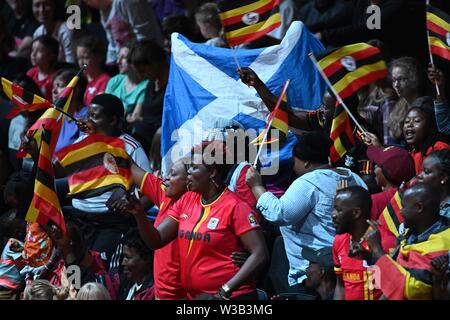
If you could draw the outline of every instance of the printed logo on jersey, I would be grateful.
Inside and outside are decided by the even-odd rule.
[[[217,227],[220,220],[217,218],[211,218],[209,221],[209,222],[207,226],[208,229],[215,230]]]
[[[248,217],[249,222],[252,227],[255,227],[259,225],[254,215],[253,214],[249,214]]]

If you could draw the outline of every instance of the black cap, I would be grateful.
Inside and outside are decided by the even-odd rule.
[[[332,254],[332,248],[330,247],[325,247],[320,249],[304,248],[302,250],[302,254],[303,258],[313,263],[316,263],[325,268],[333,268],[334,264]]]
[[[91,104],[95,104],[99,105],[103,107],[103,111],[110,116],[116,116],[119,118],[123,118],[125,113],[125,110],[122,102],[117,96],[110,94],[104,93],[96,96],[95,96],[91,102]]]

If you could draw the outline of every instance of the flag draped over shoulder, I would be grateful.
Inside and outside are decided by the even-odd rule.
[[[430,5],[427,5],[427,26],[430,49],[431,53],[439,56],[445,59],[450,60],[450,16],[446,13]]]
[[[398,237],[400,233],[399,230],[400,225],[403,221],[403,217],[401,214],[401,210],[403,207],[401,200],[401,194],[398,190],[387,205],[378,219],[379,224],[384,227],[391,233],[396,237]]]
[[[85,137],[84,139],[57,152],[56,157],[68,175],[68,182],[70,191],[69,196],[79,199],[83,199],[93,197],[104,193],[118,187],[123,188],[128,191],[132,187],[131,164],[130,159],[125,149],[125,144],[123,139],[94,134]]]
[[[279,11],[279,0],[224,0],[219,5],[220,13],[219,15],[223,26],[225,30],[225,35],[230,46],[235,46],[258,39],[281,25],[281,17]]]
[[[241,49],[234,53],[232,49],[219,48],[193,43],[181,35],[174,33],[172,37],[172,52],[169,78],[164,101],[161,149],[163,160],[163,172],[167,173],[170,166],[173,162],[189,153],[192,147],[201,142],[203,133],[210,131],[218,120],[234,120],[242,124],[245,130],[254,129],[255,133],[252,138],[256,137],[258,130],[266,128],[269,112],[254,88],[250,88],[241,81],[234,60],[234,54],[242,67],[250,67],[276,96],[280,96],[285,81],[290,78],[290,85],[287,91],[287,100],[291,109],[315,110],[320,107],[326,84],[317,69],[308,57],[308,52],[321,53],[325,47],[298,21],[293,21],[281,44],[267,48],[253,49]],[[280,164],[292,165],[292,149],[296,142],[295,136],[289,132],[286,142],[278,152],[263,153],[260,158],[263,167],[268,167],[278,159]]]
[[[52,160],[53,151],[50,146],[52,132],[43,128],[41,137],[38,162],[36,173],[33,197],[28,211],[26,215],[25,220],[29,222],[36,222],[42,225],[47,225],[50,221],[56,225],[65,232],[66,231],[66,227],[59,200],[55,191],[55,181]]]
[[[317,57],[319,67],[323,70],[323,72],[342,99],[349,97],[362,87],[375,81],[386,77],[388,73],[386,64],[379,49],[366,43],[357,43],[359,44],[348,45],[323,54]]]
[[[1,82],[3,90],[7,96],[15,106],[6,116],[7,119],[11,119],[18,115],[20,112],[25,111],[32,112],[43,109],[49,108],[52,104],[47,100],[35,94],[30,93],[20,86],[2,77]]]

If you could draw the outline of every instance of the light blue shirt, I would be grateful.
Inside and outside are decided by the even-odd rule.
[[[308,247],[316,250],[332,246],[335,235],[335,230],[332,221],[333,204],[338,181],[347,180],[349,186],[357,185],[368,188],[361,178],[346,168],[337,168],[346,173],[342,175],[330,169],[318,169],[308,173],[296,179],[283,196],[279,199],[269,192],[264,193],[257,202],[257,207],[261,212],[265,219],[279,226],[284,239],[285,247],[290,266],[288,278],[289,284],[292,286],[302,282],[306,278],[305,271],[310,263],[301,257],[302,248]]]

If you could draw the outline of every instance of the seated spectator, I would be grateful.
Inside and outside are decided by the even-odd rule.
[[[338,190],[334,201],[333,222],[337,234],[334,240],[333,247],[333,256],[337,278],[337,283],[334,298],[336,300],[378,300],[382,295],[381,291],[373,288],[373,276],[372,271],[368,269],[367,256],[361,253],[367,253],[367,244],[364,240],[363,237],[369,226],[367,221],[370,216],[372,202],[369,194],[365,189],[355,186]],[[395,241],[385,241],[383,239],[383,249],[387,252],[395,246]]]
[[[90,282],[83,285],[78,292],[76,296],[77,300],[111,300],[111,297],[106,287],[99,283],[94,282]]]
[[[372,220],[377,220],[381,213],[402,184],[410,181],[415,175],[414,161],[407,151],[399,147],[390,147],[383,149],[383,148],[370,145],[367,151],[367,155],[371,161],[375,162],[375,171],[377,184],[381,187],[382,192],[372,195],[372,206],[370,218]]]
[[[438,86],[440,94],[436,93],[436,99],[434,102],[435,113],[437,125],[439,132],[448,136],[450,135],[450,113],[449,106],[445,92],[445,77],[442,71],[433,66],[428,69],[428,75],[429,79],[433,84]]]
[[[123,249],[123,253],[124,255],[122,263],[123,269],[123,275],[120,276],[120,282],[118,298],[120,300],[154,300],[155,296],[154,288],[153,269],[153,250],[149,249],[143,241],[136,229],[132,229],[124,236]]]
[[[78,65],[81,69],[85,65],[87,65],[87,69],[84,73],[87,78],[87,86],[84,95],[84,105],[88,107],[91,103],[93,98],[98,95],[105,92],[106,87],[110,77],[105,71],[104,69],[106,50],[105,45],[97,39],[91,36],[87,36],[80,39],[76,43],[76,57]]]
[[[366,187],[361,178],[346,168],[331,168],[328,161],[331,142],[330,138],[323,132],[316,131],[302,134],[293,150],[294,164],[294,171],[298,177],[291,185],[283,196],[279,199],[265,189],[260,175],[251,167],[247,173],[247,184],[252,187],[252,191],[257,200],[257,207],[265,219],[279,227],[284,240],[289,263],[289,269],[288,280],[291,287],[292,293],[304,293],[311,296],[301,283],[306,277],[305,273],[308,263],[301,255],[303,249],[307,247],[317,250],[332,245],[335,234],[335,229],[331,220],[333,199],[337,184],[341,180],[346,180],[349,185],[357,185]]]
[[[145,150],[148,151],[150,148],[153,136],[158,128],[162,126],[162,117],[165,92],[169,76],[169,63],[164,49],[152,41],[138,42],[130,51],[129,61],[142,77],[150,81],[147,87],[143,108],[143,120],[135,123],[134,128],[133,136],[142,143]]]
[[[31,0],[8,0],[7,2],[11,9],[13,14],[13,18],[9,22],[7,26],[10,33],[15,39],[15,50],[10,54],[17,57],[28,58],[30,54],[31,50],[31,45],[34,33],[38,26],[39,26],[37,22],[34,18],[32,12],[32,7]]]
[[[88,106],[84,105],[84,94],[86,87],[86,79],[82,76],[81,76],[76,87],[74,88],[71,102],[67,112],[78,119],[83,119],[87,117],[89,109]],[[64,120],[55,149],[55,153],[67,146],[72,144],[80,137],[81,133],[76,123],[71,119],[65,116]],[[70,82],[76,75],[78,71],[76,70],[64,69],[58,71],[54,76],[53,89],[52,93],[53,101],[56,101],[57,99]]]
[[[25,287],[24,293],[23,300],[66,300],[69,296],[69,290],[66,288],[59,287],[51,284],[48,280],[35,280]]]
[[[222,24],[219,15],[219,10],[217,4],[212,2],[208,2],[203,5],[199,8],[195,14],[195,19],[197,24],[200,29],[202,36],[207,40],[205,44],[217,47],[227,47],[226,43],[222,37]]]
[[[105,30],[109,44],[106,63],[113,64],[118,60],[119,49],[128,42],[133,41],[152,40],[161,45],[163,44],[163,38],[155,15],[153,11],[151,3],[146,0],[136,0],[132,1],[126,0],[82,0],[92,7],[99,10],[101,15],[101,22]]]
[[[144,80],[140,74],[134,69],[133,65],[129,65],[129,57],[131,45],[124,45],[120,50],[118,64],[120,74],[115,76],[109,80],[105,92],[108,93],[113,94],[122,100],[125,110],[125,116],[128,124],[132,126],[136,121],[142,121],[143,117],[143,104],[145,97],[145,92],[149,82],[148,80]]]
[[[27,72],[27,76],[33,79],[40,89],[42,97],[52,102],[52,97],[54,74],[57,70],[57,59],[59,48],[59,46],[56,40],[50,36],[45,35],[35,38],[32,43],[31,60],[33,67]]]
[[[59,49],[58,61],[62,62],[73,63],[75,62],[75,56],[72,50],[72,31],[67,26],[65,22],[63,2],[56,0],[32,0],[32,8],[34,16],[40,25],[35,31],[33,35],[34,39],[44,35],[49,35],[58,41]]]
[[[425,71],[418,61],[410,57],[402,57],[392,61],[389,66],[389,76],[392,81],[392,85],[396,92],[399,98],[395,106],[390,114],[389,125],[389,131],[391,139],[388,144],[405,144],[402,141],[402,132],[405,116],[415,100],[424,95],[424,83]]]
[[[417,177],[419,181],[432,186],[437,190],[440,190],[441,199],[440,210],[440,215],[449,219],[450,219],[450,150],[446,149],[432,152],[431,154],[426,157],[422,164],[422,170]]]
[[[412,105],[405,118],[403,128],[403,134],[408,145],[411,149],[411,154],[414,160],[416,174],[420,173],[424,158],[434,151],[444,149],[450,149],[450,145],[446,142],[447,140],[438,131],[433,107],[430,99],[419,99]]]
[[[372,262],[379,268],[378,286],[388,300],[420,300],[432,298],[432,285],[431,260],[446,253],[450,250],[450,231],[448,221],[439,215],[440,193],[433,187],[420,182],[405,191],[402,201],[403,205],[402,214],[404,218],[405,228],[409,230],[398,238],[400,244],[391,256],[384,251],[376,224],[372,223],[364,237],[367,242],[372,255]]]
[[[309,265],[306,271],[306,275],[305,286],[316,291],[318,294],[321,300],[333,300],[336,283],[336,276],[334,270],[333,256],[331,247],[324,247],[324,248],[316,251],[308,248],[306,248],[301,252],[304,258],[309,261]]]

